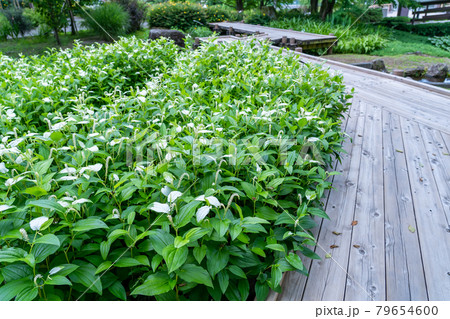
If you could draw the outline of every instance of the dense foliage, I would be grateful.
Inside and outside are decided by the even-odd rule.
[[[307,32],[327,35],[331,33],[338,37],[339,41],[333,50],[336,53],[357,53],[364,54],[383,47],[387,41],[387,32],[383,30],[368,26],[355,25],[349,29],[349,25],[343,25],[303,18],[291,18],[272,21],[270,24],[271,27],[286,29],[290,29]]]
[[[6,16],[1,13],[0,14],[0,40],[6,40],[8,36],[12,33],[12,27],[9,21]]]
[[[148,7],[143,1],[139,0],[114,0],[114,2],[119,3],[129,15],[129,26],[127,32],[132,33],[140,30],[142,25],[146,18],[146,14]]]
[[[395,17],[391,18],[384,18],[377,24],[398,30],[403,31],[410,32],[419,35],[431,37],[440,36],[445,36],[450,34],[450,22],[436,23],[410,24],[411,19],[407,17]]]
[[[110,41],[115,40],[120,35],[124,35],[129,28],[130,24],[130,17],[127,11],[119,4],[114,2],[106,2],[100,6],[93,8],[86,14],[84,23],[86,26],[102,36],[106,40]]]
[[[149,43],[130,38],[108,45],[75,48],[41,57],[13,59],[0,55],[0,116],[0,157],[0,300],[109,300],[113,299],[202,300],[228,300],[264,299],[270,288],[278,289],[282,274],[287,271],[307,272],[295,250],[310,258],[318,258],[307,246],[315,244],[309,229],[315,226],[313,216],[326,217],[319,200],[329,186],[327,166],[339,151],[343,136],[339,128],[341,114],[347,107],[347,94],[341,76],[329,74],[319,66],[302,64],[295,55],[285,55],[254,43],[206,44],[196,51],[179,51],[178,47],[164,39]]]
[[[435,46],[442,49],[450,52],[450,36],[444,36],[440,37],[437,37],[429,38],[429,41]]]
[[[2,13],[6,16],[9,21],[10,25],[11,23],[12,30],[10,35],[17,38],[19,35],[24,36],[25,33],[33,28],[33,24],[31,20],[25,15],[24,14],[24,10],[22,9],[8,8],[10,9],[2,10]]]
[[[199,4],[186,2],[165,2],[150,6],[148,14],[149,23],[150,27],[156,27],[171,28],[186,31],[193,27],[208,26],[208,22],[216,22],[233,20],[238,14],[231,14],[231,12],[219,6],[213,6],[205,8]]]

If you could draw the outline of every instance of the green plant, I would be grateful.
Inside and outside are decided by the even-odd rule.
[[[1,13],[0,14],[0,40],[6,40],[8,35],[9,36],[12,32],[12,27],[8,19]]]
[[[400,17],[387,17],[380,20],[377,24],[383,26],[390,28],[394,28],[395,29],[399,28],[400,29],[405,28],[405,26],[409,23],[411,19],[408,17],[398,16]]]
[[[33,24],[31,20],[25,15],[23,14],[24,10],[22,9],[10,8],[6,9],[1,12],[6,16],[10,23],[12,27],[12,35],[16,37],[16,38],[20,35],[24,36],[25,33],[33,28]]]
[[[435,46],[444,50],[449,51],[450,51],[450,36],[444,36],[442,37],[437,37],[429,38],[429,41]]]
[[[274,21],[270,22],[270,26],[278,28],[295,30],[327,35],[332,33],[340,39],[333,51],[337,53],[368,53],[384,47],[387,43],[388,33],[382,28],[376,28],[371,26],[359,25],[355,25],[350,28],[346,25],[334,24],[330,22],[318,21],[313,19],[299,18],[293,18]]]
[[[282,274],[287,271],[307,272],[295,250],[309,258],[319,258],[308,246],[316,243],[309,230],[316,225],[313,216],[326,217],[319,200],[330,186],[328,166],[338,154],[344,135],[340,131],[340,119],[348,104],[342,76],[329,74],[318,65],[304,65],[293,55],[284,55],[256,42],[219,45],[206,43],[194,51],[182,51],[166,39],[149,42],[130,38],[112,44],[87,47],[76,45],[73,50],[55,51],[40,58],[16,59],[0,56],[1,80],[10,84],[0,87],[0,158],[0,267],[0,300],[126,300],[227,300],[265,299],[270,288],[278,289]]]
[[[89,11],[89,15],[86,15],[84,23],[87,27],[102,36],[102,38],[108,41],[112,41],[111,37],[115,38],[116,37],[125,34],[129,27],[129,21],[130,17],[128,13],[118,4],[114,2],[106,2],[100,6]]]
[[[193,38],[198,37],[209,37],[213,35],[213,31],[211,31],[211,29],[207,27],[202,26],[200,27],[192,27],[187,31]]]
[[[264,13],[262,13],[258,10],[253,10],[245,14],[244,21],[245,23],[257,25],[268,25],[272,19],[267,15]]]
[[[206,11],[206,20],[209,22],[231,21],[235,21],[240,19],[237,12],[229,9],[229,8],[222,6],[208,6],[205,11]]]
[[[200,4],[167,2],[150,6],[148,17],[150,27],[154,27],[173,28],[185,31],[192,27],[199,26],[207,26],[207,20],[206,11]]]

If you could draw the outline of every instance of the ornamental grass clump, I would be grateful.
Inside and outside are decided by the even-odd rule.
[[[270,289],[279,290],[283,273],[290,271],[307,272],[300,257],[319,258],[312,249],[315,240],[310,231],[321,217],[328,218],[319,201],[330,184],[328,177],[333,174],[328,168],[340,151],[344,136],[340,129],[340,120],[350,98],[339,75],[331,75],[319,65],[302,64],[295,55],[284,55],[258,43],[203,44],[198,51],[178,51],[178,47],[164,39],[149,43],[131,38],[113,44],[50,52],[48,56],[16,59],[0,56],[1,71],[0,104],[0,180],[0,300],[236,300],[265,299]]]

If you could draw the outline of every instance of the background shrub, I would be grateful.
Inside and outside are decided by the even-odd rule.
[[[245,23],[257,25],[268,25],[272,19],[267,15],[258,10],[253,10],[245,14],[244,21]]]
[[[149,9],[148,17],[149,21],[149,26],[152,28],[157,27],[178,29],[185,31],[196,26],[207,26],[207,18],[206,11],[200,4],[186,3],[180,3],[166,2],[160,4],[152,5]]]
[[[209,6],[205,9],[206,13],[206,20],[209,22],[231,21],[235,21],[239,19],[238,14],[235,10],[232,10],[229,8],[221,6]]]
[[[208,37],[212,36],[214,32],[208,27],[202,26],[198,27],[191,27],[191,28],[187,30],[187,33],[191,35],[193,38],[198,37]]]
[[[9,85],[0,87],[0,135],[1,141],[0,202],[0,300],[126,300],[227,300],[265,299],[270,288],[278,289],[282,274],[287,271],[307,272],[296,250],[308,258],[319,258],[308,246],[315,243],[309,229],[315,226],[314,216],[326,217],[319,200],[330,185],[327,167],[339,151],[343,138],[339,125],[342,112],[346,110],[348,97],[341,76],[329,74],[318,65],[304,65],[293,55],[281,55],[266,45],[261,47],[255,42],[224,45],[205,44],[195,51],[183,51],[165,39],[149,42],[129,38],[112,44],[87,47],[75,46],[74,50],[52,51],[48,56],[16,59],[0,56],[0,81],[8,81]],[[221,155],[209,141],[218,138],[226,142],[226,153]],[[293,137],[297,143],[287,146],[287,154],[277,151],[285,137]],[[146,157],[127,164],[129,154],[135,159],[146,148],[156,151]],[[255,148],[264,147],[259,153],[264,161],[244,155]],[[192,154],[193,145],[198,146],[198,165],[194,166]],[[305,148],[315,146],[305,156],[299,155]],[[278,142],[259,144],[260,139]]]
[[[444,50],[449,51],[450,51],[450,36],[444,36],[442,37],[437,37],[429,38],[429,41],[435,46]]]
[[[129,27],[129,14],[118,4],[114,2],[105,2],[105,3],[89,11],[90,17],[86,15],[84,18],[85,20],[84,22],[85,26],[94,31],[98,34],[101,35],[104,40],[110,41],[112,40],[110,36],[114,38],[120,35],[125,34]]]
[[[120,4],[128,14],[130,19],[129,22],[129,27],[127,31],[130,33],[135,32],[141,29],[142,24],[146,18],[146,14],[148,7],[146,3],[142,1],[138,0],[113,0]]]
[[[332,33],[339,38],[337,45],[332,49],[336,53],[360,53],[362,54],[369,53],[374,50],[384,47],[387,42],[388,32],[382,28],[376,28],[371,26],[361,25],[355,25],[349,29],[347,25],[334,24],[330,22],[319,21],[312,19],[296,18],[272,21],[269,26],[285,29],[290,29],[307,32],[327,35]],[[316,52],[321,52],[320,50]]]
[[[378,25],[385,26],[385,27],[397,29],[397,27],[401,25],[402,27],[398,28],[404,28],[405,25],[411,22],[409,17],[387,17],[382,19],[378,22]]]
[[[2,11],[2,13],[6,16],[10,23],[12,27],[12,35],[16,37],[20,35],[24,36],[24,34],[32,29],[33,29],[33,22],[27,17],[29,16],[24,15],[24,9],[9,8]]]
[[[9,21],[6,17],[6,16],[1,13],[0,14],[0,40],[6,40],[8,36],[12,34],[12,27]]]

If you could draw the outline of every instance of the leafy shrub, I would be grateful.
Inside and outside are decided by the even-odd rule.
[[[445,36],[441,37],[437,37],[429,38],[429,41],[435,46],[444,50],[450,51],[450,36]]]
[[[258,10],[253,10],[246,14],[244,18],[244,22],[249,24],[260,25],[268,25],[272,19],[267,15],[264,13],[262,13]]]
[[[146,17],[146,13],[148,6],[143,2],[139,0],[113,0],[120,4],[129,15],[130,18],[128,32],[130,33],[135,32],[141,29],[142,24]]]
[[[349,25],[357,20],[357,23],[375,23],[381,21],[383,17],[381,8],[369,8],[367,11],[367,7],[361,6],[353,6],[337,10],[331,15],[326,19],[334,24]]]
[[[403,26],[404,28],[403,30],[401,26],[399,26],[398,30],[408,31],[419,35],[431,37],[440,36],[446,36],[450,34],[450,22],[445,22],[447,23],[430,23],[410,25]]]
[[[33,29],[33,23],[27,16],[23,14],[25,10],[21,9],[9,8],[2,11],[9,21],[12,27],[12,34],[16,37],[20,35],[24,36],[24,34],[32,29]]]
[[[313,215],[326,217],[319,202],[325,189],[330,187],[326,167],[339,150],[344,135],[339,130],[340,116],[347,106],[345,88],[340,75],[330,75],[318,65],[304,65],[293,55],[283,55],[257,43],[205,44],[197,51],[181,51],[165,39],[149,42],[129,38],[113,44],[91,47],[76,45],[73,50],[53,51],[48,56],[16,59],[0,56],[1,80],[10,84],[0,87],[1,182],[0,227],[0,300],[101,300],[122,299],[193,300],[216,299],[243,300],[253,298],[264,299],[270,288],[278,289],[283,272],[294,270],[307,273],[295,250],[310,258],[318,258],[306,245],[315,244],[309,229],[315,226]],[[222,140],[225,153],[218,152],[215,141]],[[314,152],[304,150],[309,145]]]
[[[193,38],[198,37],[208,37],[212,36],[214,32],[209,28],[207,27],[202,26],[198,27],[192,27],[187,31]]]
[[[12,27],[8,19],[4,15],[0,13],[0,40],[6,40],[7,38],[7,36],[11,35],[12,31]]]
[[[409,23],[410,23],[410,18],[408,17],[398,16],[400,17],[388,17],[384,18],[376,24],[383,26],[396,29],[399,27],[400,29],[402,28]]]
[[[89,11],[90,16],[86,15],[85,17],[84,25],[90,29],[101,35],[103,39],[110,41],[117,36],[125,34],[129,27],[130,18],[128,13],[118,4],[113,2],[105,2],[105,3]]]
[[[205,9],[200,4],[166,2],[159,4],[153,5],[150,7],[148,15],[150,27],[158,27],[179,29],[185,31],[196,26],[207,26],[207,18]]]
[[[374,50],[379,49],[385,46],[387,42],[388,33],[383,28],[375,28],[371,26],[359,25],[355,25],[350,28],[345,25],[333,24],[330,22],[317,21],[312,19],[296,18],[273,21],[269,25],[276,28],[289,29],[327,35],[332,33],[339,38],[337,45],[332,49],[336,53],[359,53],[363,54],[368,53]]]
[[[231,10],[228,8],[221,6],[208,6],[206,9],[206,20],[209,22],[231,21],[235,21],[240,19],[236,11]]]

